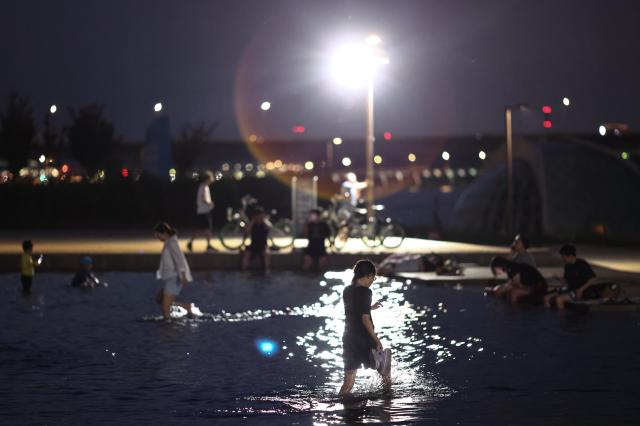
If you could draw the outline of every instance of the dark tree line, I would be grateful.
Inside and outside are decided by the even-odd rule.
[[[66,148],[90,175],[101,169],[109,169],[116,166],[115,155],[122,141],[111,122],[104,118],[104,106],[93,104],[76,109],[67,108],[71,120],[68,126],[58,129],[54,126],[52,114],[46,112],[40,132],[36,125],[32,108],[27,99],[12,91],[5,106],[0,112],[0,158],[6,161],[11,172],[15,173],[32,159],[37,148],[48,156],[54,156]],[[187,124],[182,127],[173,146],[173,157],[176,167],[180,170],[188,170],[193,167],[202,149],[203,144],[207,143],[218,126],[218,121],[211,124],[200,122],[192,124]]]

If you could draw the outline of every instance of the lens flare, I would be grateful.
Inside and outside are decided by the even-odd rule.
[[[262,356],[269,357],[276,355],[279,349],[278,345],[275,341],[268,339],[258,339],[256,342],[256,347]]]

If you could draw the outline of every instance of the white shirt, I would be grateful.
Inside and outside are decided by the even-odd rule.
[[[211,197],[210,190],[209,186],[205,183],[201,183],[198,188],[197,197],[197,214],[207,214],[213,210],[213,205]]]
[[[175,235],[164,242],[159,268],[156,273],[157,279],[163,280],[180,276],[183,271],[188,282],[194,281],[189,266],[183,252],[181,251],[177,237]]]

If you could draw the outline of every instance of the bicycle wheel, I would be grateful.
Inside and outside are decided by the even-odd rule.
[[[380,230],[379,236],[383,245],[388,248],[395,248],[399,247],[402,243],[406,235],[404,229],[397,223],[391,222],[383,225]]]
[[[243,221],[239,220],[235,220],[224,225],[220,231],[219,235],[219,239],[222,245],[226,248],[230,250],[237,250],[242,248],[245,244],[245,231],[246,225]]]
[[[380,246],[382,243],[382,241],[378,234],[374,230],[374,234],[372,236],[371,231],[365,229],[362,234],[361,239],[366,246],[370,248],[374,248]]]
[[[277,221],[273,226],[270,233],[270,240],[273,246],[280,248],[285,248],[289,247],[294,244],[293,224],[290,219],[282,218]]]
[[[332,243],[334,248],[339,251],[347,244],[350,234],[350,229],[348,225],[343,225],[338,227],[332,239]]]

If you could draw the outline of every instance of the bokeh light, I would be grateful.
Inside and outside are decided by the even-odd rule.
[[[163,108],[163,106],[161,102],[157,102],[154,106],[154,111],[157,112],[161,112]]]
[[[480,151],[479,151],[478,155],[479,159],[484,160],[486,159],[486,152],[482,150]]]
[[[348,167],[352,164],[351,159],[348,157],[344,157],[341,162],[343,166]]]
[[[271,106],[271,103],[268,101],[263,101],[260,106],[260,109],[264,111],[266,111],[270,110]]]
[[[270,357],[278,353],[279,348],[277,343],[270,339],[258,339],[256,342],[256,347],[261,355],[266,357]]]
[[[443,151],[441,156],[443,160],[448,161],[450,158],[450,153],[449,155],[448,151]]]

